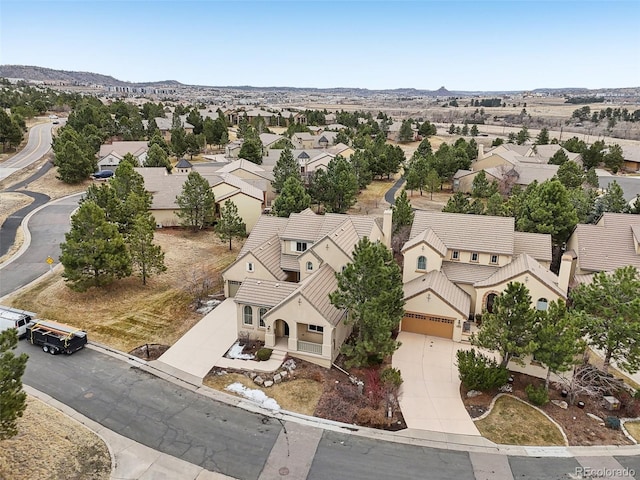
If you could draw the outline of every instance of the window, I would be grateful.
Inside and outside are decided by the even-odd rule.
[[[498,256],[496,255],[491,255],[490,259],[490,263],[493,264],[498,264]]]
[[[536,307],[538,311],[543,311],[547,310],[548,306],[548,300],[545,298],[539,298],[537,301]]]
[[[479,256],[477,252],[472,252],[471,255],[471,262],[478,262]]]
[[[313,325],[309,324],[311,325],[308,325],[308,331],[313,332],[319,333],[323,333],[323,326]]]
[[[246,267],[247,272],[254,272],[254,264],[251,262],[247,262]]]
[[[264,307],[263,307],[259,309],[259,327],[261,328],[265,328],[264,315],[267,313],[268,309]]]
[[[452,260],[459,260],[460,256],[460,252],[458,251],[452,251],[452,255],[451,256]]]
[[[303,252],[307,250],[307,243],[305,242],[296,242],[296,251],[299,252]]]
[[[496,293],[491,293],[487,296],[486,309],[488,313],[493,313],[493,308],[495,300],[497,297]]]
[[[424,256],[419,256],[417,260],[417,269],[420,270],[426,270],[427,262],[426,257]]]
[[[253,310],[251,306],[244,306],[243,312],[244,311],[243,319],[243,323],[246,325],[253,325]]]
[[[306,270],[308,271],[312,271],[313,269],[313,263],[309,261],[309,262],[306,263]]]

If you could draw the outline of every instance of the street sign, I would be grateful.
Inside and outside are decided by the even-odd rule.
[[[48,256],[46,260],[47,264],[52,265],[54,263],[54,259],[52,257]]]

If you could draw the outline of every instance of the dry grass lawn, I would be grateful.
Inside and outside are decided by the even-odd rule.
[[[106,480],[110,478],[111,468],[111,458],[106,444],[95,434],[77,422],[51,407],[32,397],[28,397],[27,406],[22,418],[18,420],[19,434],[13,438],[0,442],[0,478],[7,480],[57,480],[61,479],[72,480]]]
[[[475,422],[478,429],[482,435],[495,443],[509,445],[551,446],[556,445],[565,445],[565,441],[560,430],[541,413],[524,402],[509,396],[502,396],[495,403],[493,408],[488,416]]]
[[[242,243],[235,241],[232,252],[212,231],[194,233],[169,229],[156,232],[156,243],[162,246],[168,271],[164,274],[151,278],[145,287],[137,276],[117,281],[110,286],[81,293],[73,291],[66,286],[60,268],[29,289],[13,295],[6,301],[9,305],[38,313],[41,318],[62,322],[86,330],[91,341],[102,343],[119,350],[129,351],[144,343],[173,344],[203,316],[193,311],[194,289],[206,278],[214,282],[213,291],[221,291],[220,272],[234,260]]]
[[[2,192],[0,195],[0,224],[1,226],[8,217],[17,211],[33,202],[32,198],[21,193],[13,192]]]
[[[310,379],[296,379],[273,385],[271,388],[261,388],[247,377],[243,375],[235,373],[230,373],[226,375],[208,375],[204,380],[204,384],[212,388],[222,391],[229,385],[237,382],[251,389],[258,389],[262,391],[268,396],[274,399],[283,409],[307,415],[313,416],[315,410],[323,391],[323,384]]]
[[[640,421],[634,421],[632,422],[625,422],[624,426],[628,433],[639,443],[640,443]]]
[[[382,214],[384,210],[388,208],[389,204],[384,199],[385,193],[392,187],[396,180],[395,178],[388,180],[375,180],[370,183],[365,190],[359,193],[356,204],[347,212],[350,214],[364,215],[375,214]]]

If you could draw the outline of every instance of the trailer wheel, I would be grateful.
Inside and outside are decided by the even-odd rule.
[[[57,353],[57,349],[55,347],[51,347],[49,348],[49,352],[51,355],[55,355]]]
[[[42,348],[45,353],[48,353],[49,349],[47,345],[43,345],[43,347]]]

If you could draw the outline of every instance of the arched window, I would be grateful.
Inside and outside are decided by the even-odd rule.
[[[426,270],[427,264],[427,260],[425,256],[419,256],[417,260],[417,269],[420,270]]]
[[[259,309],[259,327],[264,328],[265,328],[264,315],[267,313],[268,309],[264,307],[263,307]]]
[[[253,325],[253,310],[251,306],[244,306],[243,324],[247,325]]]
[[[494,302],[497,296],[495,293],[491,293],[487,296],[486,311],[489,313],[493,313],[493,308]]]
[[[312,271],[313,269],[313,263],[310,261],[309,260],[306,264],[306,270],[308,271]]]
[[[536,307],[538,311],[543,311],[547,310],[548,306],[548,300],[545,298],[539,298],[537,301]]]

